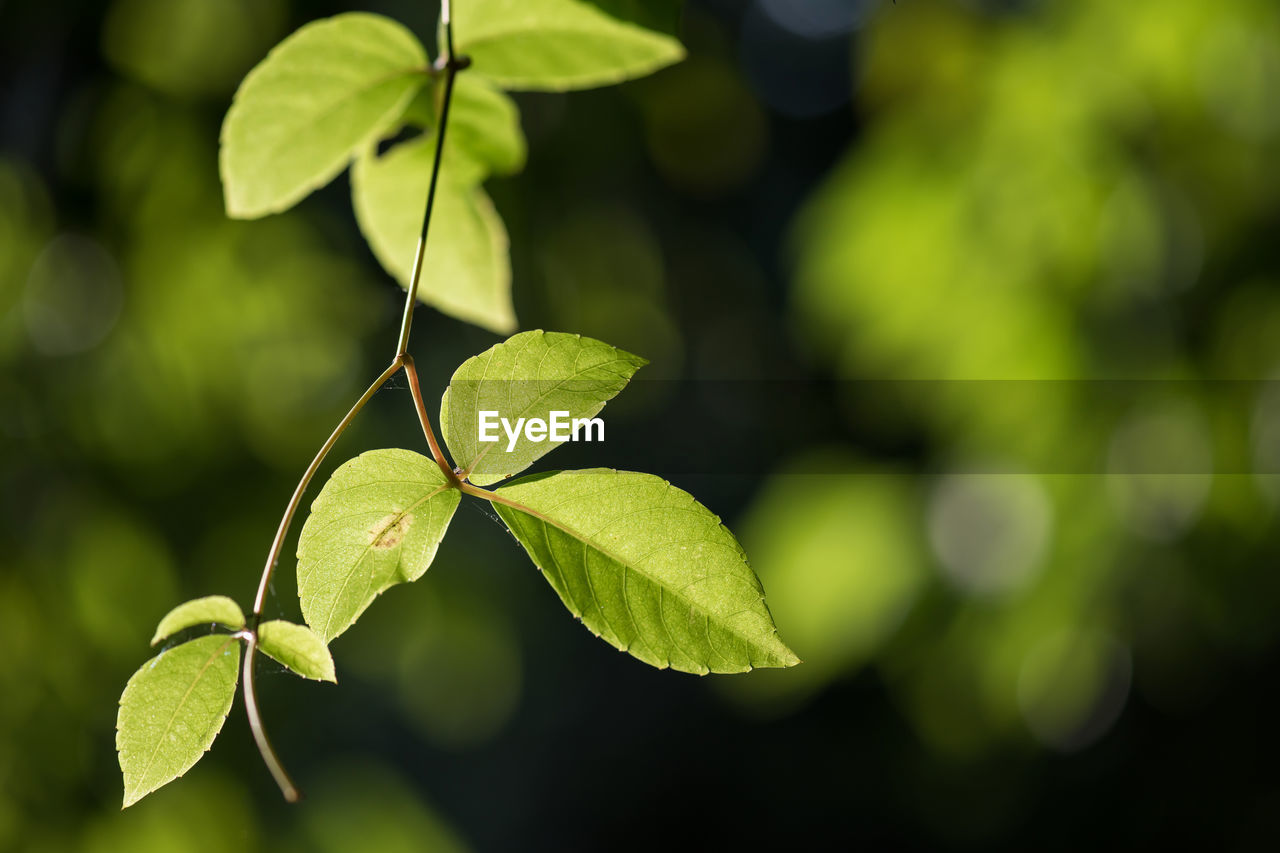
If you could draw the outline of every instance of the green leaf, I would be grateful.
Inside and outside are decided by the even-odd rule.
[[[297,674],[305,678],[337,683],[332,657],[324,641],[309,628],[282,620],[272,620],[262,624],[258,631],[258,645],[262,651]]]
[[[414,581],[428,569],[460,498],[460,492],[451,486],[433,460],[408,450],[386,449],[367,452],[343,464],[323,487],[299,538],[297,576],[302,612],[310,626],[326,644],[348,628],[378,595],[395,584]]]
[[[577,0],[473,0],[457,4],[453,11],[457,49],[472,58],[476,70],[505,88],[560,91],[606,85],[645,75],[684,58],[684,49],[677,40],[606,13],[596,6]]]
[[[513,100],[480,75],[462,74],[456,78],[450,112],[448,136],[444,155],[444,175],[458,184],[469,185],[480,183],[492,174],[513,174],[523,168],[527,154],[527,144],[521,128],[518,108]],[[442,89],[438,84],[421,89],[402,117],[405,123],[430,132],[437,127]]]
[[[500,333],[508,333],[517,326],[511,298],[511,277],[507,235],[501,220],[483,189],[453,179],[446,170],[438,186],[417,298],[454,317]],[[359,225],[380,263],[407,289],[411,279],[426,195],[432,171],[435,133],[399,144],[381,157],[370,148],[356,160],[352,173],[353,203]]]
[[[472,178],[465,172],[452,178],[463,183],[481,181],[490,174],[509,175],[520,171],[525,164],[527,149],[525,138],[521,129],[519,111],[514,101],[482,77],[463,73],[456,77],[446,140],[444,174],[448,176],[450,168],[455,168],[448,158],[453,157],[474,163],[479,176]]]
[[[227,214],[234,218],[254,218],[286,209],[317,188],[324,185],[345,168],[355,152],[377,138],[400,117],[420,87],[428,80],[426,53],[412,33],[394,21],[373,14],[351,13],[307,24],[287,38],[245,77],[225,118],[221,136],[220,164]]]
[[[653,666],[695,673],[745,671],[757,667],[786,667],[800,662],[779,637],[760,584],[735,538],[712,513],[685,492],[652,475],[600,469],[529,476],[502,489],[497,494],[522,508],[494,501],[494,507],[572,613],[599,637]]]
[[[444,438],[456,464],[478,485],[489,485],[518,473],[561,444],[548,439],[534,443],[521,434],[512,449],[504,428],[498,427],[496,442],[479,442],[480,411],[495,411],[515,429],[519,418],[549,419],[551,411],[568,412],[568,418],[592,418],[624,387],[646,360],[594,339],[572,334],[536,330],[520,333],[463,363],[454,373],[442,399],[440,416]]]
[[[196,625],[218,623],[236,630],[244,627],[245,619],[239,606],[235,601],[225,596],[215,595],[187,601],[173,609],[161,620],[151,641],[152,646],[180,631]]]
[[[121,697],[117,723],[117,750],[124,781],[124,808],[189,770],[210,747],[224,723],[235,694],[240,656],[240,640],[224,635],[202,637],[163,651],[143,665],[130,679]]]

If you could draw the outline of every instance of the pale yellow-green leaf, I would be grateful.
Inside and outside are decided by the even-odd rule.
[[[244,78],[223,123],[219,161],[227,213],[234,218],[254,218],[286,209],[317,188],[326,184],[347,166],[355,152],[381,135],[401,114],[428,78],[426,53],[412,33],[393,20],[372,14],[351,13],[309,23],[284,40]]]
[[[233,629],[244,628],[245,619],[239,606],[235,601],[225,596],[215,595],[192,600],[179,605],[169,612],[160,622],[151,641],[153,646],[176,633],[190,627],[203,624],[221,624]]]
[[[646,75],[684,58],[684,48],[672,37],[612,16],[596,6],[577,0],[472,0],[455,4],[453,12],[457,49],[473,59],[475,73],[482,74],[505,88],[560,91],[607,85]]]
[[[131,677],[121,697],[117,723],[117,751],[124,782],[124,803],[125,808],[189,770],[207,751],[223,725],[235,694],[241,641],[223,634],[199,638],[166,650],[148,661]]]
[[[507,234],[500,218],[482,189],[450,176],[446,161],[438,187],[417,298],[447,314],[499,333],[508,333],[517,326],[511,296],[511,276]],[[403,286],[409,286],[432,168],[435,139],[434,132],[400,144],[379,157],[370,148],[357,159],[352,172],[353,203],[359,225],[379,261]]]
[[[325,642],[308,627],[281,620],[272,620],[261,624],[258,630],[258,646],[261,651],[304,678],[332,682],[336,682],[334,663]]]
[[[328,481],[314,502],[299,539],[297,572],[300,606],[308,624],[325,643],[344,632],[382,592],[394,585],[414,581],[428,569],[460,499],[460,490],[450,487],[439,467],[429,458],[407,450],[386,449],[367,452],[341,466]]]
[[[456,78],[446,139],[446,152],[474,162],[481,168],[483,178],[489,174],[508,175],[520,171],[524,166],[527,152],[518,109],[514,101],[481,76],[462,73]]]
[[[457,183],[472,184],[481,182],[492,174],[509,175],[523,168],[527,154],[527,144],[521,127],[518,108],[513,100],[480,75],[459,74],[455,80],[450,109],[446,149],[444,153],[444,173]],[[405,123],[431,132],[438,126],[444,86],[438,81],[421,90],[402,116]]]

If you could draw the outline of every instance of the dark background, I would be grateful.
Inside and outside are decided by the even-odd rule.
[[[572,620],[486,506],[464,502],[427,577],[387,593],[334,647],[340,686],[305,684],[265,662],[261,698],[274,741],[308,799],[286,807],[257,756],[238,705],[211,753],[185,777],[122,813],[113,738],[116,700],[160,616],[185,598],[224,592],[247,606],[280,513],[302,468],[343,411],[392,354],[400,295],[356,230],[345,175],[286,214],[249,223],[224,219],[217,170],[217,131],[238,80],[273,44],[307,20],[357,8],[389,14],[430,42],[432,4],[224,0],[4,1],[0,13],[0,850],[616,849],[786,845],[1038,849],[1176,844],[1272,850],[1280,833],[1276,724],[1280,464],[1280,300],[1275,237],[1280,221],[1280,9],[1267,0],[821,1],[688,2],[681,31],[689,60],[650,78],[600,91],[518,95],[531,151],[525,172],[487,185],[509,229],[520,326],[586,333],[651,359],[638,382],[607,409],[608,442],[546,458],[538,469],[589,462],[664,474],[718,512],[746,545],[784,637],[806,662],[793,670],[702,678],[652,670],[593,638]],[[497,342],[491,334],[423,308],[412,344],[430,403],[462,360]],[[368,447],[422,445],[403,378],[375,398],[324,470]],[[299,618],[291,561],[283,563],[267,615]]]

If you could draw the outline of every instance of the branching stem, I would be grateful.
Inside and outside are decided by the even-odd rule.
[[[337,425],[303,474],[285,510],[270,548],[258,587],[248,624],[241,637],[245,644],[242,671],[244,701],[249,724],[256,744],[268,769],[288,802],[297,802],[301,795],[284,768],[267,735],[260,712],[254,677],[254,666],[258,643],[258,631],[274,571],[293,520],[311,481],[334,445],[377,391],[402,368],[406,370],[416,410],[432,455],[453,488],[465,487],[446,459],[435,436],[424,403],[414,362],[407,349],[422,271],[428,231],[432,214],[456,74],[470,64],[466,57],[456,57],[453,45],[450,0],[442,0],[441,16],[445,37],[439,64],[445,73],[443,94],[432,170],[411,281],[408,286],[396,353],[391,363],[361,396]]]
[[[447,482],[454,487],[461,487],[461,479],[445,457],[433,431],[421,391],[418,375],[412,357],[407,354],[403,356],[405,370],[409,380],[411,395],[427,442],[434,460],[444,474]]]

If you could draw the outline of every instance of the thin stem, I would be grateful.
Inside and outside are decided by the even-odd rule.
[[[566,529],[561,523],[530,507],[511,499],[500,493],[482,488],[465,481],[463,481],[458,485],[462,492],[494,503],[502,504],[530,515],[561,529]]]
[[[440,58],[446,77],[431,175],[421,230],[416,250],[413,273],[407,292],[396,354],[391,363],[357,401],[335,428],[302,476],[286,508],[269,551],[244,635],[245,649],[242,670],[245,706],[252,734],[264,761],[288,802],[296,802],[301,797],[270,743],[260,714],[254,678],[254,662],[258,644],[258,629],[273,574],[290,527],[307,487],[334,444],[376,392],[402,367],[407,371],[416,409],[433,456],[453,488],[464,485],[445,459],[430,425],[413,362],[407,352],[413,315],[422,273],[426,242],[433,209],[456,73],[471,64],[465,57],[456,57],[453,44],[450,0],[442,0],[441,18],[445,34],[444,50]]]
[[[247,633],[242,671],[243,690],[246,712],[251,731],[265,764],[279,787],[285,800],[290,803],[297,803],[301,798],[301,794],[292,781],[272,746],[265,729],[259,710],[254,679],[254,668],[253,663],[258,641],[256,630]]]
[[[464,58],[455,58],[449,0],[443,0],[441,14],[445,37],[444,51],[440,58],[446,73],[432,169],[420,234],[417,244],[411,279],[408,287],[397,349],[397,358],[406,354],[423,266],[426,245],[441,164],[456,73],[470,63]]]
[[[257,633],[273,573],[289,529],[304,494],[316,472],[338,439],[372,397],[404,364],[403,358],[397,357],[368,388],[334,429],[302,476],[287,506],[270,549],[260,581],[246,631],[242,675],[244,701],[251,732],[264,761],[287,801],[292,803],[300,800],[300,794],[285,770],[268,737],[261,717],[254,678],[254,665],[258,642]]]
[[[255,629],[264,607],[271,579],[287,534],[302,498],[311,480],[331,449],[356,416],[374,395],[404,364],[404,358],[398,355],[376,380],[367,389],[338,424],[318,452],[300,480],[287,506],[270,549],[254,602],[251,619],[251,628]]]
[[[438,443],[425,406],[415,365],[412,357],[407,354],[403,356],[405,370],[408,377],[411,393],[424,434],[433,458],[444,474],[450,484],[456,487],[461,485],[459,477],[445,457]]]

